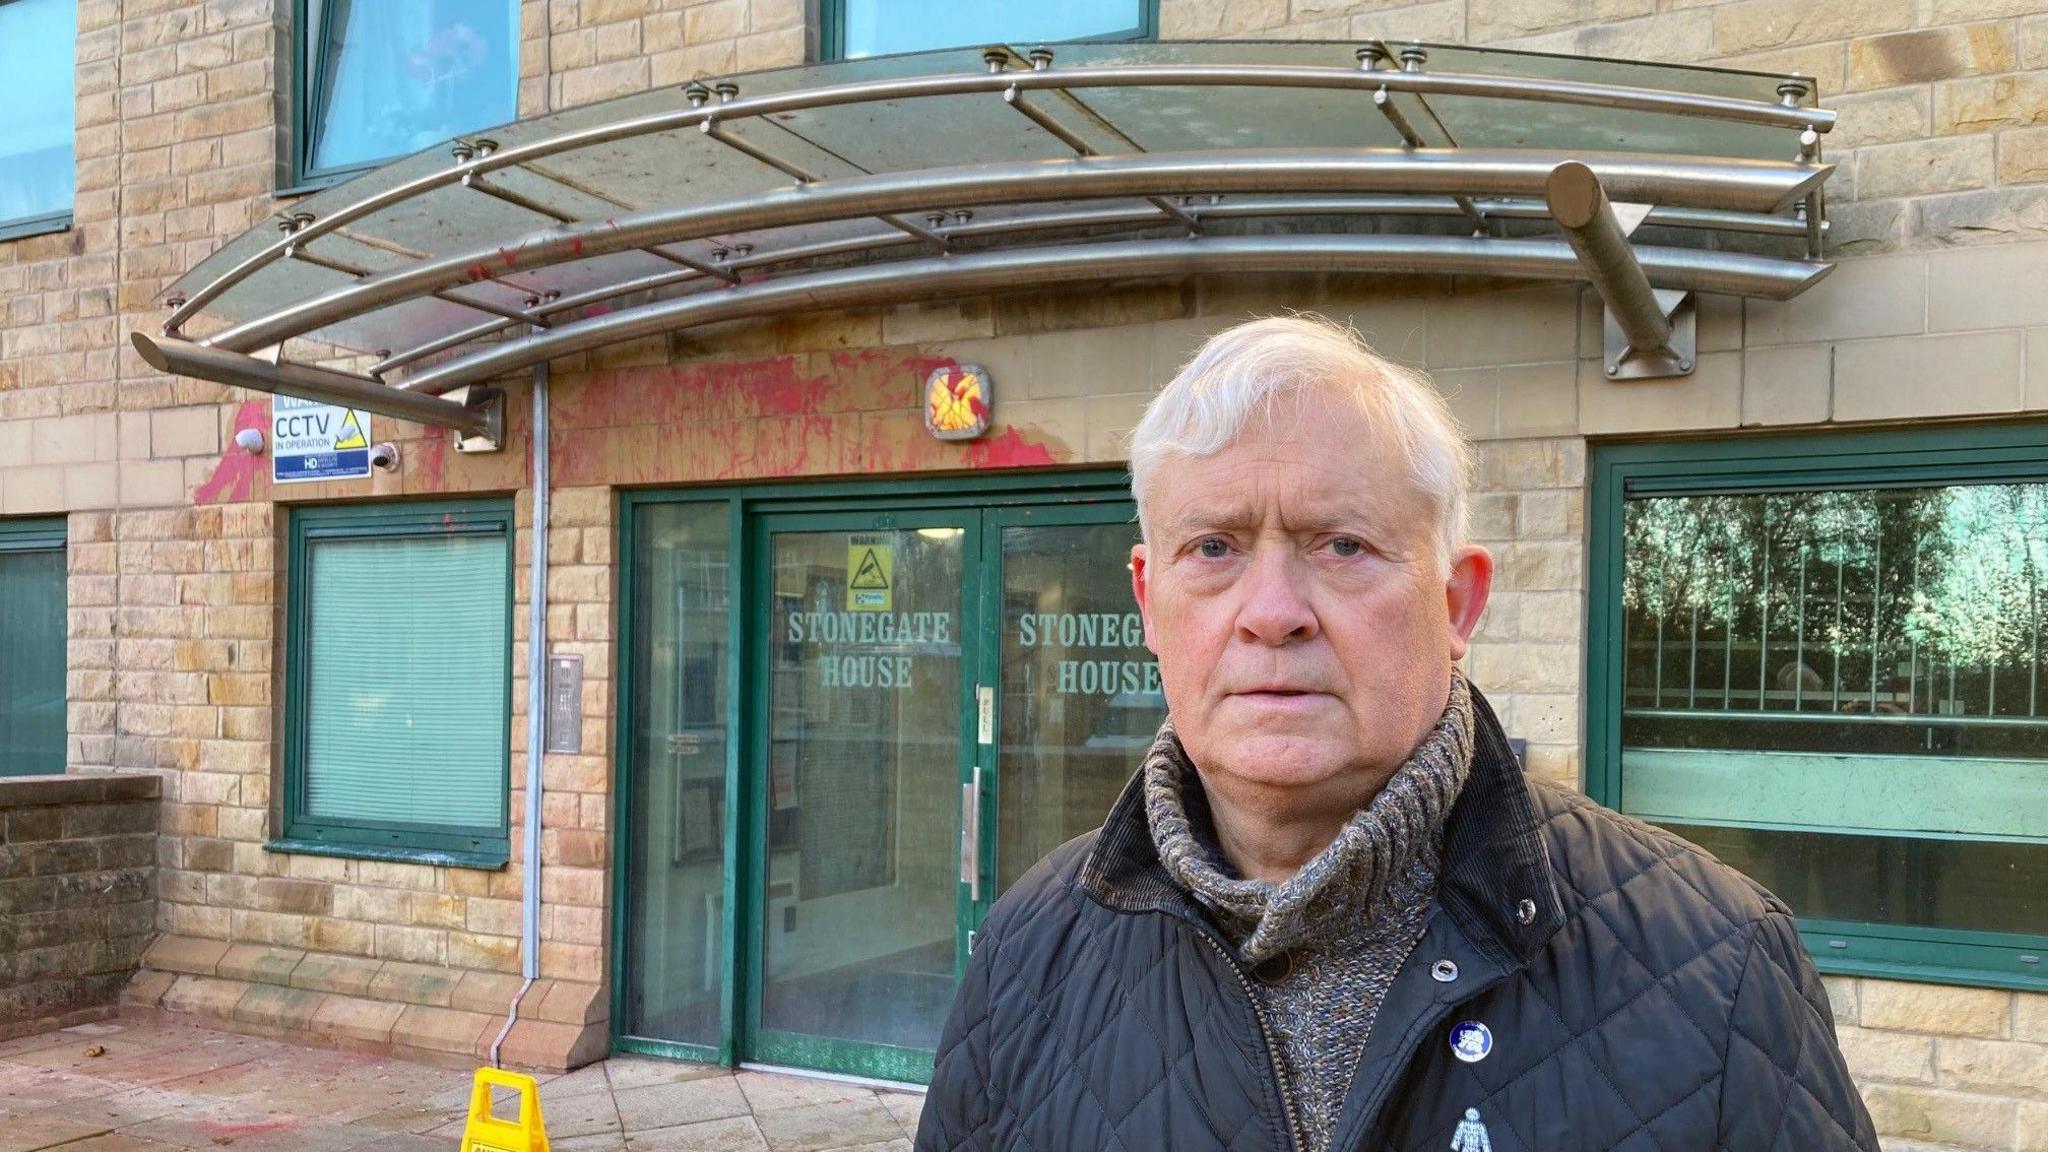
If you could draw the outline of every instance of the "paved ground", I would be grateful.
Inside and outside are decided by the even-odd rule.
[[[459,1146],[470,1086],[468,1073],[216,1032],[176,1023],[122,1021],[0,1042],[0,1152],[169,1152],[231,1148],[246,1152],[455,1152]],[[554,1152],[907,1152],[923,1096],[811,1079],[624,1057],[543,1081],[541,1105]]]

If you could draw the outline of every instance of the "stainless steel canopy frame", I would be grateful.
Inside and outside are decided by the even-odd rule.
[[[1373,42],[1360,45],[1210,43],[1060,46],[1082,64],[1054,68],[1055,52],[991,47],[967,70],[961,52],[856,61],[694,84],[509,126],[410,157],[290,207],[272,239],[244,235],[171,287],[162,337],[133,336],[146,361],[163,371],[334,402],[455,430],[472,445],[497,438],[485,383],[560,356],[716,322],[1024,288],[1220,273],[1361,272],[1583,281],[1597,288],[1624,339],[1625,377],[1689,373],[1692,358],[1671,323],[1696,291],[1784,300],[1825,275],[1819,138],[1834,122],[1803,79]],[[369,353],[367,372],[316,367],[285,356],[293,342]],[[1426,71],[1433,55],[1472,65],[1473,71]],[[1634,242],[1637,228],[1659,229],[1661,244]],[[1583,63],[1600,81],[1559,75]],[[924,134],[956,145],[917,150]]]

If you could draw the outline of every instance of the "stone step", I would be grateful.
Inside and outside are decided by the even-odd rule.
[[[167,1013],[230,1030],[466,1066],[487,1061],[523,981],[518,976],[178,936],[162,936],[151,946],[121,999],[126,1011]],[[599,984],[541,979],[522,998],[519,1019],[501,1044],[505,1064],[563,1072],[603,1057],[609,1049],[608,1004]]]

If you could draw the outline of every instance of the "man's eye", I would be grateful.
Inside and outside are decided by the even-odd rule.
[[[1200,541],[1197,546],[1198,553],[1204,558],[1215,559],[1221,559],[1228,555],[1229,549],[1228,543],[1220,539],[1211,537]]]
[[[1331,540],[1330,547],[1335,554],[1343,558],[1352,558],[1362,555],[1366,550],[1363,543],[1353,538],[1345,537],[1341,537]]]

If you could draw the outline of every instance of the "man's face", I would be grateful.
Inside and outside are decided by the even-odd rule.
[[[1133,581],[1151,650],[1159,656],[1168,709],[1184,746],[1206,781],[1262,806],[1362,802],[1407,758],[1446,706],[1451,663],[1462,657],[1489,590],[1492,560],[1483,549],[1467,548],[1452,557],[1448,579],[1440,566],[1440,535],[1431,501],[1413,484],[1405,459],[1352,403],[1319,393],[1280,398],[1270,424],[1255,415],[1236,442],[1210,457],[1170,457],[1157,465],[1147,498],[1149,541],[1132,550]]]

